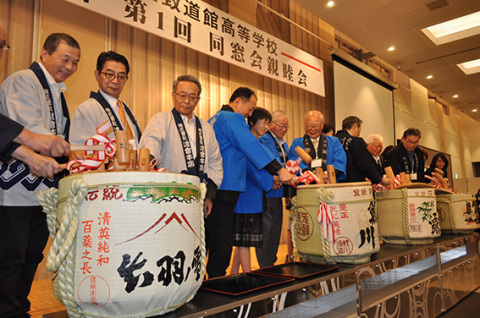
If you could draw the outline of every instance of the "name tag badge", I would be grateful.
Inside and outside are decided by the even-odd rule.
[[[323,167],[322,166],[322,159],[313,159],[311,163],[311,168]]]
[[[416,181],[417,179],[417,173],[411,173],[410,175],[410,179],[413,181]]]

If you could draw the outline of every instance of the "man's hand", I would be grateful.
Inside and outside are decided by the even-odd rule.
[[[61,157],[70,154],[70,144],[63,139],[59,136],[55,135],[44,135],[35,133],[25,128],[24,128],[20,134],[13,140],[18,143],[26,146],[46,156]]]
[[[290,184],[295,177],[295,175],[289,173],[285,168],[281,168],[281,169],[277,171],[278,177],[279,175],[280,181],[284,184]]]
[[[213,207],[213,202],[211,198],[206,198],[204,202],[204,204],[205,218],[209,216]]]
[[[17,159],[25,163],[29,166],[32,175],[44,177],[48,177],[52,178],[54,174],[61,171],[60,165],[52,158],[43,156],[36,153],[28,148],[24,146],[20,146],[13,152],[12,156]]]
[[[381,181],[381,185],[382,184],[385,186],[389,186],[391,182],[390,179],[385,176],[384,175]]]
[[[274,190],[279,189],[282,185],[281,181],[280,180],[279,176],[274,176],[273,179],[274,177],[273,187],[272,189]]]

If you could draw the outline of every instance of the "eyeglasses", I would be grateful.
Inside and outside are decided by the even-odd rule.
[[[284,129],[288,130],[290,127],[289,125],[282,125],[278,124],[275,122],[273,122],[274,124],[282,130]]]
[[[417,145],[419,142],[419,140],[413,141],[409,139],[404,140],[407,141],[405,142],[411,145]]]
[[[179,97],[180,101],[181,102],[182,102],[187,99],[192,102],[196,102],[200,97],[194,94],[189,94],[191,95],[184,93],[180,93],[172,92],[175,94]]]
[[[9,44],[8,46],[7,43],[4,41],[0,43],[0,50],[4,51],[8,51],[10,48]]]
[[[127,75],[121,74],[117,74],[105,72],[101,72],[101,74],[104,74],[105,78],[109,80],[115,80],[113,79],[117,78],[118,82],[122,82],[122,83],[127,81],[128,77]]]
[[[322,125],[320,125],[310,124],[305,127],[308,129],[318,129],[322,128]]]

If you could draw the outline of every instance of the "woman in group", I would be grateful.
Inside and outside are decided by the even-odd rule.
[[[447,170],[449,162],[444,153],[437,153],[432,159],[430,166],[430,167],[426,170],[425,175],[430,175],[428,176],[433,177],[431,172],[435,172],[435,168],[437,168],[443,171],[443,178],[447,178]]]
[[[251,266],[250,247],[260,247],[262,244],[262,234],[263,230],[262,219],[262,213],[264,210],[263,190],[267,191],[273,188],[275,184],[274,177],[264,170],[258,170],[248,161],[247,168],[247,178],[246,191],[240,194],[234,212],[234,218],[233,227],[235,251],[231,270],[231,274],[235,274],[239,272],[240,264],[242,267],[242,271],[247,272],[251,271]],[[248,119],[251,133],[257,138],[265,134],[272,117],[269,111],[263,108],[257,107]]]

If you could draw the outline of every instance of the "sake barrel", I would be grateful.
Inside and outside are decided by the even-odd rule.
[[[351,183],[298,186],[294,209],[293,236],[294,245],[302,260],[318,263],[338,263],[359,264],[369,262],[371,254],[378,252],[380,248],[376,210],[372,193],[373,191],[369,182]]]
[[[205,249],[203,215],[203,203],[205,188],[197,177],[181,174],[153,172],[92,172],[70,176],[60,181],[57,201],[55,188],[39,195],[39,200],[47,213],[47,220],[53,241],[47,260],[47,268],[55,271],[53,283],[55,296],[65,305],[70,317],[143,317],[161,314],[175,309],[192,299],[202,282],[205,272]]]
[[[436,197],[437,201],[437,209],[440,222],[441,231],[443,232],[457,234],[463,234],[470,233],[479,228],[480,228],[480,221],[478,213],[475,208],[475,196],[472,194],[458,194],[454,193],[446,194],[441,194],[437,193]]]
[[[431,187],[422,187],[416,188],[414,183],[410,188],[406,188],[376,192],[376,201],[378,213],[378,221],[381,238],[390,244],[419,245],[433,243],[433,239],[440,236],[441,233],[436,204],[435,190]]]

